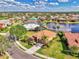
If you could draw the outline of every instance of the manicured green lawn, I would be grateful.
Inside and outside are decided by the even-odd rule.
[[[79,22],[67,22],[70,24],[79,24]]]
[[[2,16],[0,16],[0,20],[4,20],[8,19],[8,17]]]
[[[50,46],[48,47],[44,47],[37,51],[38,53],[51,57],[58,59],[78,59],[78,58],[68,55],[67,55],[63,53],[62,52],[63,48],[61,42],[59,41],[60,39],[59,38],[55,38],[55,39],[51,41],[48,45]]]
[[[29,37],[30,37],[37,32],[31,31],[27,31],[26,35]]]
[[[44,20],[43,23],[53,22],[52,21],[52,20]]]
[[[32,45],[31,45],[26,42],[21,42],[20,40],[20,44],[28,49],[32,47]]]

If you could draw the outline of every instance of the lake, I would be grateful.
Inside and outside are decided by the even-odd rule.
[[[65,23],[61,24],[49,23],[47,25],[48,29],[53,30],[57,30],[57,27],[57,26],[61,26],[60,27],[58,30],[61,31],[66,31],[75,32],[79,32],[79,24],[63,24]]]

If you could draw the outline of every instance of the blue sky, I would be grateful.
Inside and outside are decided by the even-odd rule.
[[[41,7],[42,9],[43,7],[44,12],[46,10],[53,11],[58,10],[63,11],[63,10],[67,11],[71,10],[69,11],[79,11],[79,0],[15,0],[15,1],[28,4],[33,7],[37,8],[38,8],[39,12],[41,10],[42,11]],[[37,6],[38,6],[39,7],[37,7]],[[63,8],[63,9],[62,10],[62,8]],[[77,8],[77,9],[76,10],[76,8]],[[40,10],[39,11],[39,9],[40,9]]]
[[[78,6],[79,4],[79,0],[45,0],[49,3],[51,2],[55,3],[58,3],[59,5],[57,6]],[[29,3],[29,4],[34,2],[35,1],[46,1],[44,0],[15,0],[23,3]],[[63,3],[63,1],[64,1],[64,2]]]
[[[79,0],[0,0],[0,11],[23,11],[27,12],[31,11],[32,13],[32,11],[37,12],[66,12],[75,11],[79,11]]]

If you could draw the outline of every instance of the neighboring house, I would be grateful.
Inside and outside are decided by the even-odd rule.
[[[52,40],[56,35],[56,33],[52,31],[47,30],[43,30],[41,31],[40,31],[31,36],[29,40],[31,39],[31,41],[34,41],[40,43],[44,43],[44,41],[42,40],[44,36],[47,37],[45,40],[47,39],[48,42]]]
[[[27,20],[29,21],[25,21],[24,26],[27,30],[35,30],[35,28],[40,27],[40,25],[38,21],[39,20]]]
[[[41,21],[46,20],[47,20],[47,17],[45,16],[39,16],[38,19],[43,20]]]
[[[24,22],[25,24],[28,23],[38,23],[38,20],[28,20]]]
[[[12,25],[11,24],[9,20],[0,20],[0,27],[4,28],[8,26],[8,25]]]
[[[28,30],[36,30],[34,29],[41,26],[37,23],[27,23],[23,25],[25,26],[24,27]]]
[[[10,18],[7,20],[9,20],[11,24],[15,23],[15,18]]]
[[[71,21],[79,21],[79,15],[72,15],[71,19],[73,20]]]
[[[79,33],[75,33],[67,32],[66,31],[65,36],[67,40],[69,48],[70,47],[75,46],[79,47]]]
[[[56,20],[60,23],[68,22],[67,21],[66,19],[61,17],[62,18],[60,18]]]
[[[33,18],[30,18],[30,20],[37,20],[39,19],[35,17],[31,17]]]
[[[4,24],[2,23],[0,23],[0,29],[4,28]]]

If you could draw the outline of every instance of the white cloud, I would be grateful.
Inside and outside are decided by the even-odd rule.
[[[35,4],[42,5],[42,4],[46,4],[47,3],[43,1],[39,1],[37,2],[36,0]]]
[[[73,3],[78,3],[75,1],[73,1]]]
[[[60,2],[69,2],[69,0],[57,0]]]
[[[48,4],[50,5],[54,5],[52,6],[58,5],[60,4],[56,2],[52,2],[50,3]]]
[[[14,0],[4,0],[7,1],[16,1]]]
[[[49,1],[47,0],[32,0],[35,1]]]
[[[37,0],[32,0],[35,1]]]
[[[44,0],[47,1],[49,0]]]

